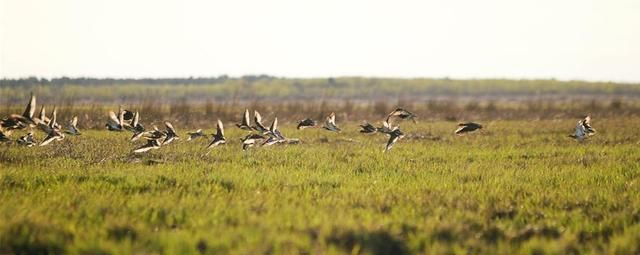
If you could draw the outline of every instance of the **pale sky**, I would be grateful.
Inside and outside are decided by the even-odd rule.
[[[174,77],[261,74],[291,77],[368,76],[385,77],[515,78],[544,78],[640,82],[640,0],[453,0],[425,1],[319,0],[315,1],[289,0],[180,1],[142,0],[0,0],[0,78],[14,78],[32,76],[45,77],[76,76],[109,77]]]

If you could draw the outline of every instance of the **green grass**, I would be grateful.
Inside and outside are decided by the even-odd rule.
[[[0,143],[0,253],[159,254],[391,254],[414,253],[441,254],[545,254],[640,254],[640,134],[637,130],[640,119],[615,119],[595,119],[599,134],[581,144],[567,137],[577,120],[544,121],[504,121],[484,122],[486,128],[481,132],[461,137],[454,136],[455,122],[403,123],[401,128],[408,136],[397,144],[390,153],[382,153],[385,139],[382,135],[368,136],[357,133],[357,123],[343,124],[344,133],[336,134],[317,129],[297,131],[291,125],[282,128],[285,135],[302,139],[303,144],[261,148],[242,153],[238,138],[245,133],[227,124],[227,144],[204,156],[206,140],[174,143],[142,156],[129,153],[136,145],[127,141],[129,133],[86,131],[79,137],[71,137],[47,147],[26,148]]]
[[[445,78],[417,78],[413,79],[352,77],[292,79],[267,76],[257,77],[244,76],[240,77],[153,79],[114,79],[72,78],[62,77],[49,80],[32,77],[25,79],[0,79],[0,95],[10,95],[6,97],[0,97],[0,104],[12,104],[23,103],[22,99],[33,92],[46,101],[56,101],[60,104],[74,102],[95,102],[110,104],[117,102],[136,102],[147,101],[162,102],[199,101],[274,100],[278,101],[295,99],[304,100],[321,99],[390,100],[401,98],[409,101],[427,98],[452,97],[473,97],[493,96],[498,98],[511,97],[541,97],[547,98],[555,96],[559,99],[569,97],[599,97],[604,96],[637,98],[640,94],[640,86],[636,83],[595,82],[579,81],[486,79],[475,79],[461,80]]]

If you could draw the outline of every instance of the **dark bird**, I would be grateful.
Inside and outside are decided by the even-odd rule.
[[[388,114],[386,121],[390,123],[390,119],[393,117],[399,118],[405,120],[411,119],[415,124],[416,122],[416,120],[414,120],[418,117],[416,115],[402,108],[398,108]]]
[[[0,120],[0,126],[6,130],[21,129],[31,126],[35,126],[36,124],[33,119],[36,107],[36,99],[35,94],[31,93],[30,99],[22,115],[12,114],[8,117],[4,119]]]
[[[162,131],[161,131],[154,125],[152,131],[146,132],[144,133],[146,139],[163,139],[166,137],[166,133]]]
[[[590,124],[591,118],[590,116],[586,116],[585,118],[579,121],[578,122],[575,129],[574,133],[570,135],[569,136],[578,140],[581,141],[590,136],[594,135],[596,131],[595,130]]]
[[[397,126],[389,133],[389,137],[390,136],[385,148],[385,152],[390,150],[396,142],[400,139],[404,137],[404,135]]]
[[[258,111],[254,111],[254,118],[255,126],[253,126],[253,129],[263,134],[267,134],[269,131],[262,123],[262,118]]]
[[[207,147],[209,149],[217,146],[221,144],[225,144],[226,142],[226,140],[224,136],[224,129],[223,124],[218,118],[217,123],[217,127],[216,134],[213,135],[213,139],[209,144]]]
[[[124,119],[125,114],[123,114],[123,122],[125,123],[124,127],[128,130],[134,133],[143,132],[144,132],[144,127],[140,122],[140,115],[137,111],[133,113],[133,117],[128,121]]]
[[[341,131],[340,128],[338,128],[335,122],[335,119],[336,117],[334,112],[332,112],[326,119],[323,127],[324,129],[335,132],[339,132]]]
[[[106,125],[105,125],[109,131],[121,131],[125,130],[125,126],[124,115],[125,113],[121,108],[117,116],[114,111],[109,111],[109,119]]]
[[[57,110],[54,106],[53,114],[52,112],[52,117],[49,123],[49,132],[47,133],[47,137],[41,142],[39,146],[43,146],[47,145],[53,141],[59,141],[64,139],[64,133],[60,132],[57,122]]]
[[[46,118],[46,112],[44,104],[41,108],[39,115],[39,117],[34,117],[34,121],[36,124],[37,125],[48,125],[48,124],[50,120],[47,116]]]
[[[306,118],[306,119],[299,121],[297,127],[298,130],[311,127],[315,127],[317,124],[317,122],[316,121],[309,118]]]
[[[361,128],[360,133],[366,133],[368,134],[375,133],[379,130],[371,124],[365,121],[364,123],[360,125]]]
[[[170,122],[165,122],[166,132],[165,130],[165,135],[166,135],[164,140],[162,143],[162,145],[166,145],[172,142],[177,139],[179,139],[179,137],[173,126]]]
[[[247,150],[250,147],[254,146],[258,140],[266,139],[265,138],[265,137],[261,135],[257,134],[250,134],[242,138],[241,139],[241,140],[243,144],[242,148],[243,150]]]
[[[29,102],[26,107],[24,112],[23,112],[22,116],[26,118],[30,121],[30,124],[33,124],[33,118],[36,108],[36,98],[34,94],[32,92],[30,98]]]
[[[206,134],[203,133],[202,129],[199,129],[193,132],[189,132],[187,133],[188,135],[187,141],[190,141],[196,139],[200,137],[206,137]]]
[[[140,116],[139,112],[136,111],[133,118],[130,127],[131,125],[130,131],[134,132],[130,140],[133,141],[137,140],[145,134],[145,130],[144,126],[140,123]]]
[[[590,121],[591,123],[591,118],[590,116],[587,116],[582,120],[582,124],[584,128],[585,132],[588,136],[591,136],[595,134],[596,132],[596,130],[592,127]]]
[[[29,147],[31,147],[37,144],[37,142],[34,137],[33,132],[29,132],[27,135],[20,137],[17,141],[18,144],[23,145]]]
[[[4,119],[0,120],[0,127],[8,131],[19,129],[23,129],[29,126],[23,117],[16,115],[10,115],[10,116]]]
[[[278,128],[278,121],[277,116],[272,123],[269,129],[269,135],[279,140],[279,141],[283,141],[287,139],[282,135],[282,134]]]
[[[161,145],[158,139],[149,139],[146,144],[132,151],[135,153],[141,153],[146,152],[153,149],[157,149],[160,148]]]
[[[262,146],[270,146],[278,143],[281,142],[278,138],[272,137],[271,136],[269,137],[265,140],[266,141],[262,143]]]
[[[250,120],[249,111],[250,110],[246,109],[245,110],[241,123],[236,123],[236,126],[241,129],[251,131],[252,129],[252,127],[250,125]]]
[[[286,141],[286,139],[282,134],[278,128],[278,121],[277,116],[272,123],[269,129],[269,133],[268,134],[269,136],[266,140],[262,145],[265,146],[269,146],[277,143],[281,143]]]
[[[470,132],[472,132],[483,128],[483,126],[479,124],[471,122],[467,122],[469,123],[460,123],[459,122],[458,127],[454,132],[455,134],[460,135]]]
[[[395,129],[393,128],[398,128],[396,127],[392,128],[388,121],[383,121],[382,123],[382,127],[378,128],[378,132],[383,133],[388,135],[389,134]]]
[[[51,119],[46,116],[46,112],[44,104],[41,108],[40,112],[39,117],[35,118],[36,126],[45,133],[47,134],[51,132],[50,123],[51,123]],[[55,128],[61,128],[56,124]]]
[[[65,133],[72,135],[79,135],[81,134],[77,127],[78,117],[76,116],[74,116],[71,121],[70,120],[67,126],[67,130],[65,130]]]

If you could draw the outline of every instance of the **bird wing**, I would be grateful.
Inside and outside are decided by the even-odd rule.
[[[254,120],[256,123],[257,126],[259,124],[261,127],[262,125],[261,121],[262,119],[262,118],[259,112],[258,111],[254,111]]]
[[[113,111],[109,111],[109,117],[111,121],[117,124],[120,124],[119,121],[118,117],[116,115]]]
[[[401,108],[397,108],[391,112],[387,115],[386,121],[389,122],[390,118],[393,117],[397,116],[401,114],[403,114],[401,113],[405,111]]]
[[[582,121],[582,125],[585,133],[589,135],[593,135],[596,131],[590,124],[591,117],[589,116],[588,116],[583,120]]]
[[[326,118],[325,122],[325,126],[331,128],[332,128],[336,127],[335,120],[335,113],[333,112]]]
[[[120,110],[119,112],[118,119],[118,123],[120,126],[124,126],[124,117],[125,111]]]
[[[42,121],[44,122],[46,118],[46,113],[44,104],[41,108],[39,116],[41,117],[39,117],[41,122]]]
[[[466,128],[468,126],[462,125],[464,126],[459,126],[454,132],[455,134],[459,134],[463,132],[467,131]]]
[[[34,94],[32,92],[31,95],[29,102],[26,107],[25,112],[24,110],[23,116],[29,119],[32,119],[35,112],[36,104],[36,98]]]
[[[134,128],[136,128],[138,126],[139,122],[139,113],[137,110],[134,114],[131,126]]]
[[[52,117],[49,123],[49,127],[53,129],[56,127],[57,123],[57,109],[55,106],[52,113]]]
[[[155,148],[159,147],[158,141],[156,140],[148,140],[146,144],[133,151],[135,153],[139,153],[148,151]]]
[[[171,133],[176,134],[176,132],[173,126],[170,122],[165,122],[165,126]]]
[[[249,110],[247,109],[245,109],[244,116],[243,115],[242,125],[249,126],[250,124],[250,119]]]
[[[277,117],[275,117],[271,125],[269,130],[273,133],[274,132],[277,130],[278,122]]]
[[[219,118],[217,121],[217,131],[216,136],[224,137],[224,129],[223,124]]]
[[[56,137],[51,134],[49,134],[39,145],[39,146],[43,146],[47,145],[53,141]]]
[[[213,140],[211,141],[207,147],[207,148],[211,148],[219,145],[220,144],[226,143],[226,142],[223,137],[214,136]]]
[[[75,128],[77,128],[78,117],[76,116],[74,116],[71,121],[71,126]]]
[[[386,145],[385,150],[386,151],[390,150],[397,141],[399,138],[399,136],[397,136],[394,134],[392,134],[389,139]]]
[[[576,138],[580,138],[585,136],[585,129],[583,125],[583,121],[579,121],[578,124],[575,129],[575,134]]]
[[[403,110],[400,108],[396,108],[396,109],[389,113],[388,116],[388,117],[397,115],[398,114]]]
[[[280,130],[277,129],[273,132],[275,137],[279,140],[286,140],[286,139],[282,134]]]
[[[134,132],[134,133],[131,138],[130,141],[135,141],[142,137],[145,133],[146,132]]]

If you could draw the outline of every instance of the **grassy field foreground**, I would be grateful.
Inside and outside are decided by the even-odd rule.
[[[461,137],[454,136],[455,122],[403,123],[402,128],[407,136],[388,153],[382,152],[386,139],[383,135],[368,136],[357,133],[357,123],[342,124],[346,132],[336,134],[318,129],[297,131],[291,125],[281,128],[285,135],[302,139],[303,144],[254,149],[248,152],[241,152],[239,138],[244,132],[228,125],[227,144],[204,156],[206,140],[187,142],[183,130],[176,126],[183,136],[181,141],[143,155],[133,155],[129,152],[138,145],[126,141],[130,134],[87,130],[81,137],[69,137],[53,146],[29,148],[0,144],[0,253],[159,254],[394,254],[412,253],[447,254],[453,253],[524,254],[636,254],[640,253],[640,144],[639,119],[596,119],[593,124],[599,133],[582,144],[567,137],[578,120],[484,122],[486,128],[481,132]]]

